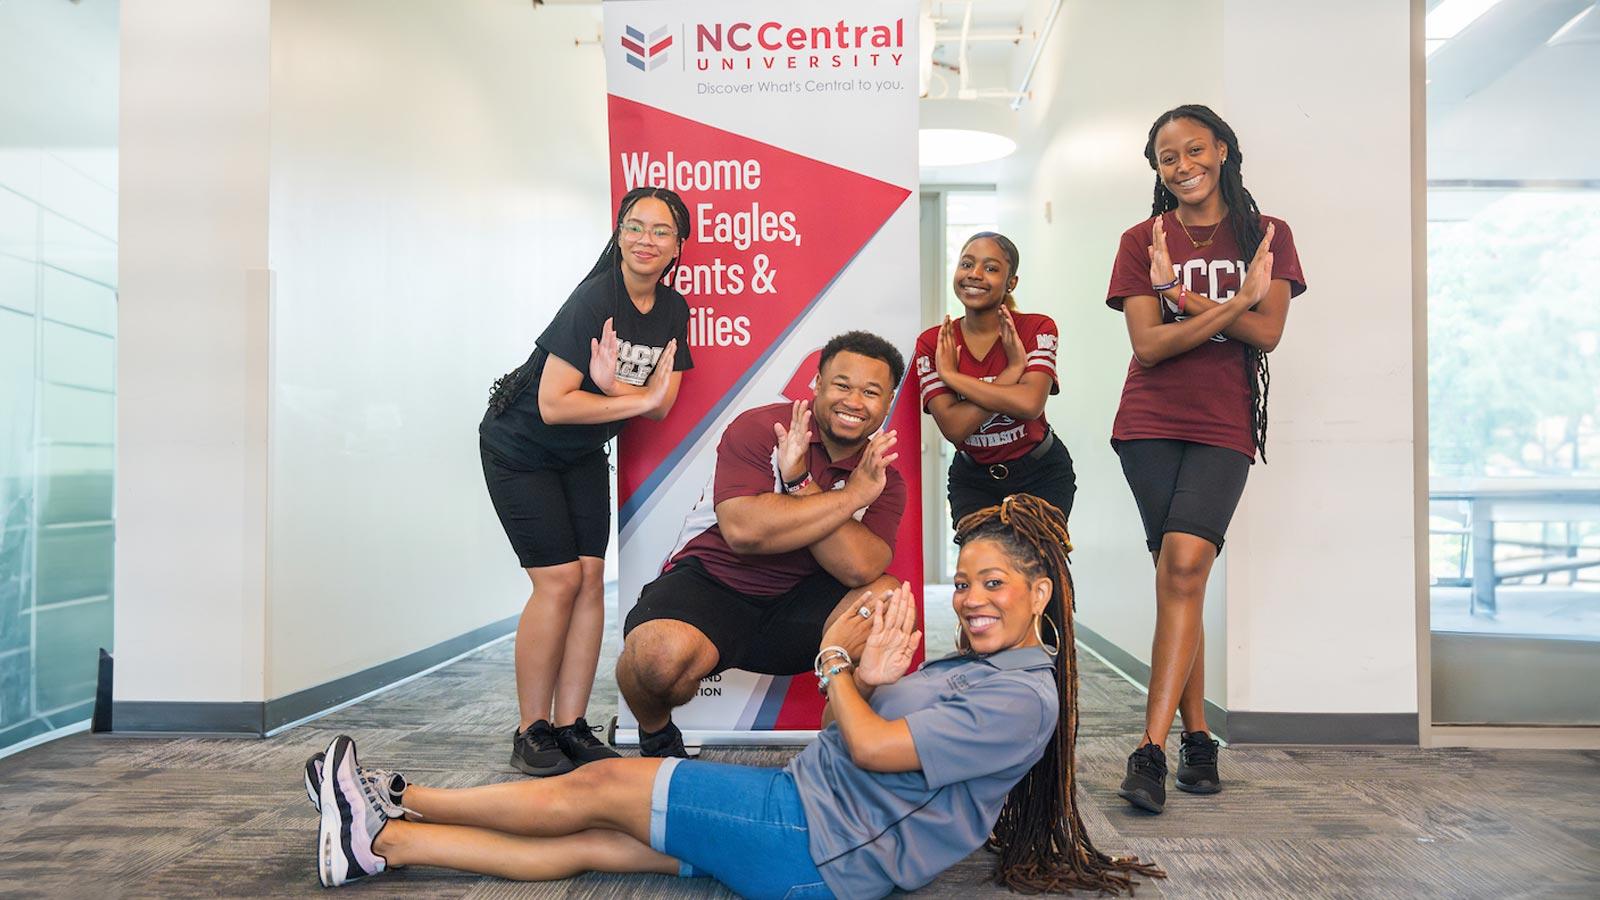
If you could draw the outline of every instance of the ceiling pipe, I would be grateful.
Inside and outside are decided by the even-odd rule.
[[[1019,110],[1023,102],[1030,94],[1032,81],[1049,38],[1054,24],[1063,5],[1063,0],[1054,0],[1051,8],[1038,35],[1030,61],[1010,107],[1014,111]]]

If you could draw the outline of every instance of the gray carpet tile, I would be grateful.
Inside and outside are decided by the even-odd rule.
[[[1110,853],[1136,853],[1165,866],[1171,878],[1140,885],[1139,897],[1600,897],[1600,752],[1289,746],[1231,747],[1221,755],[1226,791],[1210,798],[1171,792],[1166,815],[1153,816],[1133,810],[1114,795],[1142,719],[1143,695],[1083,653],[1079,768],[1083,815],[1097,846]],[[8,897],[284,897],[320,895],[312,859],[316,820],[299,784],[303,759],[342,731],[360,737],[363,762],[400,768],[416,782],[456,787],[521,778],[506,764],[515,711],[510,642],[500,642],[413,682],[267,740],[129,738],[79,735],[0,760],[0,895]],[[549,884],[518,884],[442,870],[409,869],[346,888],[350,896],[473,898],[729,897],[709,880],[596,874]],[[991,858],[981,850],[917,894],[933,898],[1002,895],[990,882]],[[608,638],[589,720],[608,721],[618,703],[609,672],[618,648]],[[709,750],[703,758],[754,764],[780,765],[793,751],[772,749]]]

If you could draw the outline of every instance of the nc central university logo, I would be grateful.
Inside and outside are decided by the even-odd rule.
[[[667,26],[660,27],[646,35],[643,31],[632,26],[624,26],[624,32],[620,42],[626,51],[626,62],[641,71],[653,71],[667,60],[667,51],[673,42]]]

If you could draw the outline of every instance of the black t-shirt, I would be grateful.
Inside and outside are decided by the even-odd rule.
[[[656,299],[648,314],[641,314],[626,293],[619,269],[610,268],[585,280],[574,290],[536,342],[536,347],[520,375],[531,380],[501,415],[486,414],[479,427],[481,444],[507,463],[535,468],[572,462],[600,448],[623,428],[623,422],[577,425],[552,425],[544,422],[536,402],[545,362],[552,353],[583,373],[582,390],[599,395],[603,393],[589,376],[590,340],[600,338],[605,320],[611,317],[619,340],[617,379],[639,387],[645,384],[669,340],[677,338],[674,371],[693,368],[687,333],[688,307],[683,295],[663,284],[656,284]]]

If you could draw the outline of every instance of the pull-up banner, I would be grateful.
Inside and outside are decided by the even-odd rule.
[[[784,3],[743,0],[612,0],[603,4],[613,205],[629,190],[644,185],[667,187],[683,196],[693,221],[673,285],[688,298],[694,369],[685,374],[675,407],[661,423],[635,419],[621,435],[618,477],[620,569],[617,629],[647,582],[657,576],[712,475],[718,438],[739,412],[786,399],[809,398],[819,350],[835,333],[864,328],[888,338],[909,358],[919,327],[916,202],[917,4],[914,0]],[[791,678],[729,671],[703,681],[698,696],[673,716],[691,743],[752,743],[804,738],[818,727],[821,703],[809,674]],[[908,499],[889,572],[922,588],[918,394],[902,383],[887,427],[899,430],[897,468],[907,483]],[[636,741],[636,722],[624,705],[617,740]]]

